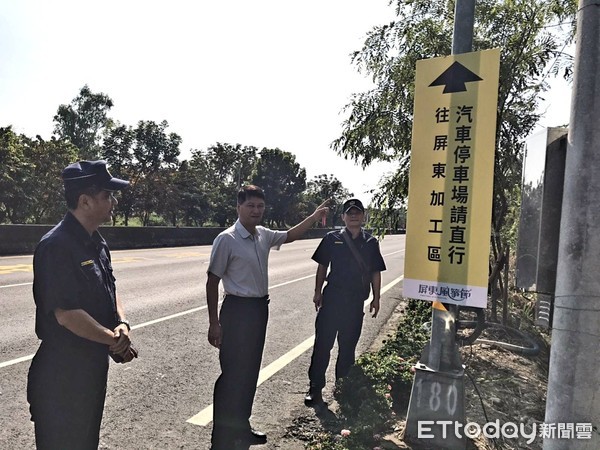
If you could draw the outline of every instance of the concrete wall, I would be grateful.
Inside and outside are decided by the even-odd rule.
[[[108,243],[111,249],[123,249],[207,245],[211,245],[214,239],[224,228],[165,227],[114,227],[108,226],[100,228],[100,232]],[[26,254],[32,254],[42,236],[52,229],[53,225],[0,225],[0,256]],[[310,229],[303,238],[321,238],[330,230],[326,229]]]

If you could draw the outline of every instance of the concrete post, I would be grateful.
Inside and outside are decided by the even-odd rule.
[[[543,450],[576,449],[596,450],[600,448],[600,203],[600,57],[600,0],[580,0],[579,5],[575,69],[566,159],[565,178],[559,247],[552,341],[545,423],[550,425],[564,423],[589,424],[583,429],[591,435],[591,439],[558,439],[556,431],[554,439],[544,439]],[[575,424],[575,437],[579,434]]]

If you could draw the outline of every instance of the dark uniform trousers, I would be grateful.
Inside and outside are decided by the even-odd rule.
[[[99,443],[99,434],[105,401],[108,365],[108,351],[95,355],[83,354],[84,350],[74,349],[82,353],[74,356],[68,348],[56,346],[43,341],[35,356],[29,373],[28,388],[28,397],[30,409],[35,426],[36,448],[40,450],[97,450]]]
[[[309,370],[309,376],[311,387],[317,389],[322,389],[326,383],[326,371],[329,364],[330,354],[337,336],[338,344],[338,356],[335,369],[336,379],[346,376],[355,361],[355,351],[361,332],[364,315],[364,299],[354,291],[345,290],[328,284],[325,288],[323,294],[323,303],[317,314],[315,326],[316,330],[314,347]]]
[[[221,373],[215,384],[212,442],[212,450],[231,450],[234,440],[251,431],[249,422],[259,374],[267,329],[269,296],[258,298],[249,298],[227,295],[222,305],[219,318],[222,332],[222,339],[219,356]]]

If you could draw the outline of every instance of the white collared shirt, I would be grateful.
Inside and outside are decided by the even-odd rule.
[[[209,266],[207,271],[222,279],[225,293],[242,297],[263,297],[268,295],[268,258],[271,248],[275,247],[278,251],[287,238],[287,231],[276,231],[260,226],[256,226],[256,234],[252,235],[241,223],[238,219],[234,225],[220,233],[213,242]]]

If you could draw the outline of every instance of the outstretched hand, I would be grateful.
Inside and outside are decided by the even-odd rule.
[[[329,212],[329,207],[327,206],[331,203],[331,199],[327,199],[322,203],[318,206],[313,214],[316,220],[321,220],[322,218],[327,216]]]
[[[293,227],[289,229],[287,233],[287,237],[285,243],[293,242],[298,239],[313,226],[313,224],[319,220],[324,220],[329,212],[329,208],[327,206],[331,200],[328,199],[318,206],[314,212],[300,223]]]

